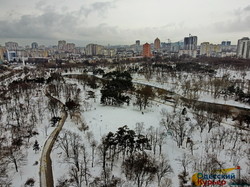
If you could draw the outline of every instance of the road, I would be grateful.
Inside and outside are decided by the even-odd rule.
[[[60,103],[62,111],[61,112],[61,119],[58,124],[58,125],[49,136],[46,141],[43,147],[43,148],[40,160],[40,169],[39,173],[40,179],[40,187],[53,187],[54,185],[52,167],[52,162],[50,156],[51,151],[56,140],[58,135],[60,132],[66,120],[68,115],[64,108],[65,108],[63,103],[59,100],[51,96],[46,87],[45,91],[45,95],[51,99],[56,100]]]

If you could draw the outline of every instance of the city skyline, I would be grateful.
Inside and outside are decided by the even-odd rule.
[[[147,42],[152,43],[157,36],[163,42],[167,42],[169,38],[173,42],[181,40],[190,34],[198,36],[198,43],[207,42],[218,44],[225,40],[231,40],[233,45],[236,45],[239,38],[250,36],[250,4],[248,0],[232,1],[234,0],[222,0],[218,1],[212,0],[200,1],[196,0],[188,1],[176,0],[178,1],[160,0],[139,0],[135,1],[129,0],[104,0],[106,1],[87,0],[83,1],[79,0],[66,1],[52,0],[32,0],[22,1],[12,0],[6,1],[0,0],[1,5],[0,10],[0,44],[4,46],[4,42],[13,41],[17,42],[21,45],[29,45],[33,42],[37,42],[40,45],[56,45],[58,40],[65,40],[74,43],[78,46],[85,46],[89,43],[95,43],[103,45],[127,45],[134,44],[136,40],[140,40],[142,44]]]

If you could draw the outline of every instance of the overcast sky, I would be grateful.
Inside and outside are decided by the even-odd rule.
[[[233,44],[236,44],[238,39],[244,36],[250,36],[250,0],[22,0],[0,0],[0,45],[4,45],[5,41],[16,41],[21,45],[29,44],[35,40],[40,45],[57,45],[57,40],[64,40],[75,43],[79,46],[84,46],[89,43],[96,43],[105,45],[109,44],[113,45],[118,44],[134,44],[135,40],[139,40],[143,43],[147,42],[152,43],[157,36],[164,43],[169,39],[173,42],[181,40],[190,34],[198,37],[198,43],[208,41],[212,43],[221,43],[222,40],[231,40]]]

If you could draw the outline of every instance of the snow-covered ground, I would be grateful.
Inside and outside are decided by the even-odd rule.
[[[152,106],[147,108],[143,113],[136,107],[131,105],[129,106],[124,105],[119,107],[109,106],[104,106],[99,103],[101,94],[99,90],[95,90],[96,97],[95,102],[92,98],[87,101],[92,105],[91,109],[83,112],[83,117],[86,123],[89,127],[89,131],[93,133],[93,138],[100,143],[102,137],[108,134],[108,132],[116,132],[118,128],[127,125],[131,129],[135,129],[136,123],[140,122],[144,123],[144,133],[151,125],[155,128],[160,128],[160,122],[162,118],[161,112],[164,108],[169,113],[173,113],[172,103],[167,103],[165,104],[152,101]],[[176,143],[171,135],[167,135],[163,149],[163,153],[169,160],[174,172],[170,177],[172,179],[173,185],[171,186],[178,186],[179,184],[178,174],[182,171],[180,160],[185,152],[193,160],[201,159],[205,155],[204,151],[206,146],[206,141],[219,130],[219,127],[212,129],[210,133],[207,133],[208,129],[206,127],[202,134],[200,134],[198,126],[190,136],[195,144],[194,145],[194,155],[191,155],[189,149],[185,147],[185,142],[181,148],[177,147]],[[58,161],[58,164],[54,163],[53,165],[55,178],[59,179],[67,174],[59,172],[68,167],[69,170],[69,164],[65,163],[63,158],[57,156],[63,151],[58,148],[53,154],[52,159]],[[234,166],[230,157],[225,157],[228,153],[226,150],[230,148],[231,145],[226,145],[225,150],[221,150],[217,153],[218,159],[224,163],[224,167],[234,167]],[[68,120],[65,124],[64,129],[77,133],[82,136],[86,143],[86,133],[79,131],[75,124]],[[100,175],[101,165],[96,162],[93,170],[92,171],[93,177]],[[246,172],[249,168],[245,164],[245,160],[242,158],[239,163],[242,167],[242,171]],[[234,123],[229,119],[221,126],[231,130],[232,126],[226,125]],[[191,118],[190,124],[195,126],[196,122],[190,110],[187,115]],[[192,163],[188,166],[188,170],[191,174],[196,172]],[[176,110],[180,111],[184,108],[181,107]],[[243,146],[243,150],[247,147]],[[154,84],[152,85],[156,86],[158,85]]]
[[[183,96],[182,92],[183,92],[182,88],[174,83],[170,82],[165,82],[161,83],[157,82],[154,78],[150,80],[146,80],[143,76],[137,75],[136,74],[133,78],[133,82],[136,83],[148,85],[159,88],[165,89],[180,95],[181,96]],[[224,99],[223,97],[215,98],[210,94],[206,92],[202,92],[198,94],[198,101],[202,101],[211,103],[215,103],[229,105],[239,107],[246,108],[250,109],[250,105],[240,102],[234,100],[230,98]]]
[[[92,133],[92,139],[96,140],[98,146],[101,142],[102,137],[106,136],[108,132],[116,132],[118,128],[127,125],[129,129],[136,129],[136,123],[144,123],[144,133],[146,134],[148,128],[152,127],[161,129],[162,131],[166,130],[160,124],[163,117],[162,112],[164,109],[169,115],[173,113],[172,103],[168,103],[151,101],[151,106],[142,112],[137,107],[132,105],[114,106],[105,106],[100,104],[100,96],[101,98],[100,88],[94,90],[86,86],[85,90],[77,81],[73,79],[66,78],[66,84],[74,84],[81,89],[81,118],[89,128],[87,131],[81,131],[72,119],[68,117],[59,136],[68,131],[78,134],[82,139],[81,143],[86,146],[88,157],[91,157],[91,148],[87,136]],[[194,116],[193,111],[188,109],[186,116],[191,120],[186,122],[189,128],[194,127],[193,131],[188,135],[194,143],[194,155],[191,154],[190,148],[186,148],[186,137],[182,147],[178,147],[171,133],[166,136],[162,150],[162,152],[169,160],[174,172],[167,177],[172,179],[173,187],[179,186],[179,181],[178,176],[183,170],[180,160],[185,153],[191,160],[187,167],[189,174],[189,180],[193,173],[199,172],[197,169],[197,160],[206,161],[207,151],[211,154],[216,155],[218,160],[223,164],[223,168],[230,168],[239,165],[242,169],[240,174],[250,176],[250,166],[247,165],[247,149],[249,149],[249,143],[242,142],[240,138],[237,140],[237,145],[234,147],[235,151],[231,151],[234,140],[233,132],[236,131],[230,125],[234,123],[231,119],[225,120],[224,118],[221,126],[213,128],[209,134],[207,126],[201,134]],[[39,142],[41,149],[45,142],[47,137],[45,131],[48,126],[47,134],[49,135],[54,128],[49,125],[50,115],[47,106],[47,99],[42,92],[38,97],[42,98],[43,102],[42,107],[44,111],[44,119],[41,124],[38,119],[35,130],[40,133],[31,138],[27,146],[23,151],[26,155],[26,160],[19,169],[19,172],[15,172],[13,164],[10,164],[9,173],[12,179],[12,187],[22,187],[29,177],[35,179],[35,186],[39,187],[39,164],[35,165],[33,164],[40,159],[41,151],[35,152],[33,149],[33,145],[36,139]],[[54,180],[55,185],[59,179],[68,178],[70,169],[72,166],[72,160],[66,160],[64,152],[60,147],[58,141],[54,147],[51,155]],[[148,81],[142,76],[136,75],[133,81],[139,83],[153,86],[173,91],[178,94],[182,94],[180,87],[176,87],[171,83],[166,83],[162,84],[153,79]],[[203,93],[199,97],[199,101],[211,102],[243,107],[250,108],[250,106],[240,103],[230,99],[226,101],[222,98],[214,99],[209,94]],[[224,130],[229,130],[232,138],[228,137],[222,141],[223,146],[216,145],[214,153],[212,150],[212,138],[216,136],[218,138],[216,134]],[[89,180],[91,181],[96,177],[100,176],[102,168],[97,149],[95,158],[94,167],[90,167],[91,176]],[[117,163],[114,168],[114,175],[120,177],[126,182],[126,179],[120,168],[121,163]],[[90,90],[94,91],[96,99],[86,99],[87,95],[86,92]],[[176,111],[181,112],[184,107],[178,106]],[[59,99],[64,102],[67,100],[62,95]],[[37,102],[38,98],[34,98],[32,102]],[[88,108],[83,106],[88,102]],[[156,181],[151,185],[156,186]],[[233,155],[236,151],[239,155]],[[247,133],[242,130],[241,133]]]

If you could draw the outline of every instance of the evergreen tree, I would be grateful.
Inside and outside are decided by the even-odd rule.
[[[37,140],[35,140],[35,142],[33,146],[33,150],[35,150],[35,152],[39,150],[40,148],[39,149],[39,144]]]
[[[105,85],[103,87],[101,91],[102,95],[101,100],[101,104],[110,105],[120,105],[126,102],[129,106],[130,97],[124,94],[129,90],[133,90],[132,78],[130,74],[127,72],[123,72],[116,71],[103,75],[103,76],[107,81]]]

